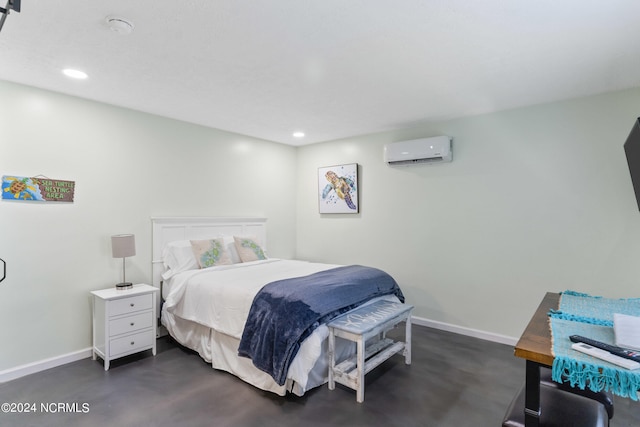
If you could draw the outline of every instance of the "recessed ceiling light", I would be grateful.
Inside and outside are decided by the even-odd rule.
[[[85,79],[89,76],[84,72],[79,70],[73,69],[64,69],[62,72],[67,76],[76,79]]]
[[[293,137],[298,138],[302,138],[306,135],[305,134],[304,132],[300,132],[298,131],[293,133]]]

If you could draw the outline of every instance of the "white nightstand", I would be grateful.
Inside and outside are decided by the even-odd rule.
[[[98,355],[104,360],[104,369],[108,371],[111,360],[149,349],[156,355],[156,324],[155,293],[158,288],[143,284],[136,284],[132,289],[124,290],[118,290],[114,288],[92,291],[93,299],[93,347],[92,356],[94,361]]]

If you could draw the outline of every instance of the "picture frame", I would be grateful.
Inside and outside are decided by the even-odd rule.
[[[53,179],[40,175],[35,177],[15,176],[3,175],[0,185],[1,200],[7,200],[25,202],[64,202],[71,203],[74,201],[75,181]]]
[[[359,196],[358,163],[352,163],[318,168],[318,194],[319,212],[322,214],[354,214],[359,213]]]

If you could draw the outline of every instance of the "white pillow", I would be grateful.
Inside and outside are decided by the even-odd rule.
[[[240,263],[242,262],[236,248],[235,244],[235,240],[233,236],[222,236],[225,248],[230,257],[233,264]]]
[[[163,249],[162,256],[162,260],[167,270],[163,275],[163,278],[166,279],[178,273],[189,270],[198,269],[199,267],[198,263],[195,257],[189,240],[185,240],[183,241],[176,241],[168,243]]]

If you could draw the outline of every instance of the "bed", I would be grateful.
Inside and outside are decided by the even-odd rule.
[[[356,306],[372,303],[381,299],[392,301],[404,300],[402,294],[392,278],[376,269],[270,258],[266,254],[266,218],[202,218],[164,217],[152,219],[153,242],[152,247],[153,285],[161,288],[158,302],[163,326],[178,343],[195,351],[215,369],[226,371],[260,389],[282,395],[289,392],[301,396],[307,391],[327,382],[328,370],[327,344],[328,330],[326,324],[329,319]],[[330,282],[336,274],[342,274],[340,287],[347,287],[346,296],[341,294],[339,311],[323,311],[338,290]],[[338,341],[335,350],[338,361],[349,356],[355,351],[351,343]],[[295,307],[320,304],[323,316],[309,318]],[[291,294],[304,293],[313,292],[316,303],[291,302]],[[281,359],[274,357],[274,345],[286,355]],[[371,281],[367,288],[351,279]],[[272,304],[275,297],[282,310],[276,310]],[[330,285],[325,292],[321,286]]]

